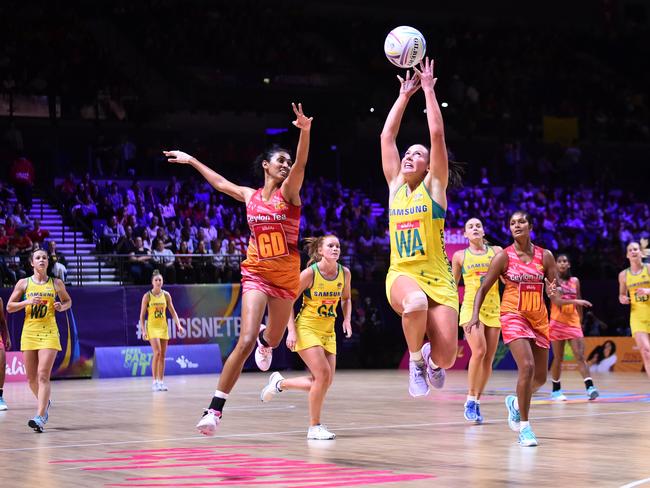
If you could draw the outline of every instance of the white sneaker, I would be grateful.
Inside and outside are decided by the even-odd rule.
[[[268,371],[271,365],[273,349],[271,347],[267,347],[263,346],[258,337],[257,340],[257,346],[255,352],[255,360],[256,364],[261,371]],[[261,324],[260,331],[261,332],[266,328],[266,324]]]
[[[158,391],[160,391],[160,387],[158,382],[156,381],[152,383],[152,385],[151,390],[155,392]]]
[[[334,440],[337,435],[329,431],[328,431],[326,426],[322,424],[319,424],[315,426],[310,426],[308,431],[307,438],[313,440]]]
[[[278,387],[280,382],[284,380],[284,377],[278,372],[273,372],[270,377],[266,386],[261,390],[260,398],[262,402],[270,402],[274,395],[280,392]]]
[[[221,413],[216,411],[212,409],[208,409],[196,426],[200,433],[206,436],[211,436],[215,435],[217,427],[220,422],[221,418]]]
[[[158,386],[159,386],[159,391],[168,391],[168,387],[161,381]]]

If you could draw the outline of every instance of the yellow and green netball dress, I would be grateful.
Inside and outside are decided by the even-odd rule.
[[[465,289],[463,301],[461,308],[459,324],[462,325],[470,321],[472,316],[475,296],[489,267],[491,261],[496,253],[492,247],[487,246],[487,253],[478,255],[473,253],[469,248],[464,250],[464,254],[462,270],[463,278]],[[481,322],[487,326],[492,327],[500,327],[500,303],[499,290],[497,281],[486,294],[485,299],[481,308],[479,317]]]
[[[60,337],[56,322],[54,305],[56,294],[53,278],[49,278],[44,284],[38,284],[33,281],[33,277],[27,278],[27,285],[25,293],[25,298],[39,298],[39,304],[28,305],[25,309],[25,318],[21,338],[21,351],[48,349],[61,350]]]
[[[389,210],[389,224],[391,249],[390,266],[386,280],[386,292],[390,302],[390,292],[392,285],[399,275],[404,275],[416,281],[424,293],[437,303],[446,305],[458,311],[458,294],[457,287],[452,275],[451,266],[445,250],[444,236],[445,210],[430,197],[425,185],[422,183],[408,195],[408,188],[405,183],[397,192]]]
[[[641,332],[650,333],[650,296],[646,295],[643,296],[637,295],[636,290],[639,288],[650,288],[650,276],[647,265],[644,263],[642,271],[637,274],[633,274],[629,268],[626,271],[626,285],[629,293],[631,309],[630,318],[630,324],[632,336],[637,332]]]
[[[301,309],[296,319],[296,345],[294,351],[298,351],[317,346],[322,346],[328,353],[336,354],[336,338],[334,327],[337,314],[337,307],[342,295],[344,287],[344,272],[342,267],[339,263],[337,277],[331,280],[323,277],[316,262],[311,267],[314,273],[314,278],[312,286],[304,291]]]
[[[147,333],[149,339],[157,338],[162,339],[169,340],[168,326],[167,324],[166,313],[167,303],[164,290],[157,297],[150,292],[149,293],[148,313],[147,324]]]

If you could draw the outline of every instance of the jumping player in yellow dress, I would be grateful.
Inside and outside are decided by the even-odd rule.
[[[480,412],[480,397],[492,373],[492,364],[499,341],[500,329],[500,301],[498,283],[495,283],[487,293],[480,311],[480,322],[473,333],[465,336],[472,352],[468,368],[468,393],[464,408],[464,418],[470,422],[483,423],[483,418]],[[465,288],[459,323],[462,328],[469,322],[472,316],[475,295],[489,267],[492,258],[503,249],[498,246],[488,246],[484,240],[485,232],[481,221],[476,218],[471,218],[466,222],[464,235],[469,241],[469,248],[457,251],[452,258],[452,271],[457,285],[462,275]]]
[[[309,369],[311,375],[285,379],[279,372],[272,373],[267,384],[261,392],[261,401],[268,402],[276,394],[285,390],[300,390],[309,392],[309,403],[310,425],[306,438],[317,440],[335,439],[335,434],[329,431],[319,420],[326,393],[333,381],[336,364],[336,336],[334,328],[338,303],[341,303],[343,314],[343,330],[348,339],[351,335],[351,274],[349,269],[339,264],[340,246],[338,238],[332,234],[317,238],[307,238],[307,249],[310,259],[307,268],[302,271],[300,277],[300,292],[303,298],[301,310],[294,322],[293,313],[288,324],[287,347],[298,353]]]
[[[458,334],[458,294],[450,263],[445,252],[444,226],[447,203],[446,189],[451,175],[444,136],[444,124],[434,90],[436,79],[433,74],[433,62],[426,58],[412,79],[408,70],[404,79],[398,76],[401,85],[399,95],[388,115],[381,134],[382,166],[389,190],[390,265],[386,279],[386,293],[391,306],[402,318],[402,326],[409,353],[409,393],[414,397],[427,395],[429,391],[428,381],[434,388],[442,388],[445,378],[444,368],[452,367],[456,358]],[[431,149],[421,144],[411,145],[401,159],[396,143],[402,117],[410,98],[421,88],[424,93]],[[422,346],[424,335],[430,340]]]
[[[631,308],[630,319],[631,332],[642,356],[646,373],[650,378],[650,264],[643,263],[641,247],[638,242],[630,242],[627,247],[627,257],[631,265],[619,274],[619,300],[621,304],[629,304]]]
[[[6,308],[10,314],[25,309],[25,318],[21,338],[21,348],[24,357],[29,386],[38,401],[37,415],[28,421],[28,425],[37,432],[43,432],[49,417],[48,413],[51,393],[50,376],[57,352],[61,350],[60,338],[54,312],[63,312],[71,307],[72,301],[61,279],[47,277],[48,255],[44,248],[33,252],[30,260],[34,271],[33,276],[19,280],[10,297]]]
[[[153,382],[151,391],[167,391],[168,389],[163,380],[164,376],[166,351],[169,339],[169,335],[166,314],[168,307],[178,332],[182,332],[183,328],[181,325],[170,294],[162,288],[164,279],[158,270],[154,270],[152,277],[152,290],[145,293],[142,298],[139,324],[143,339],[149,341],[153,350],[152,371]],[[147,321],[145,327],[145,312],[147,316]]]

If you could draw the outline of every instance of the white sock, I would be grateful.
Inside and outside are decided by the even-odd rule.
[[[420,350],[415,351],[417,352],[413,352],[409,351],[410,359],[412,361],[419,363],[423,362],[423,358],[422,354]]]
[[[528,421],[521,421],[520,424],[520,432],[524,430],[525,428],[530,426],[530,422]]]
[[[519,411],[519,409],[518,398],[515,398],[514,405],[515,409]]]
[[[480,405],[480,399],[477,399],[476,402],[477,405]]]
[[[439,369],[439,366],[435,363],[433,361],[430,357],[429,359],[429,364],[432,369]]]
[[[218,398],[227,399],[228,399],[229,395],[229,394],[222,392],[218,390],[215,390],[214,396]]]
[[[466,400],[467,402],[472,401],[476,402],[477,401],[477,397],[476,396],[468,395],[467,396]]]

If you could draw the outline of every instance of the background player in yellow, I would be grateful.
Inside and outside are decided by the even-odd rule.
[[[425,376],[433,387],[442,388],[445,378],[444,368],[452,367],[456,358],[458,334],[458,298],[457,287],[452,275],[450,263],[445,252],[444,226],[447,203],[446,191],[451,176],[457,176],[450,169],[444,135],[444,124],[434,90],[436,79],[433,74],[433,62],[426,58],[412,79],[408,70],[404,79],[398,76],[400,83],[399,95],[388,115],[381,134],[381,153],[383,170],[389,189],[390,266],[386,279],[386,292],[391,308],[402,317],[402,326],[409,352],[409,393],[416,397],[428,394],[429,390]],[[411,145],[401,159],[396,140],[404,112],[410,99],[420,88],[424,91],[430,148],[420,144]],[[430,340],[422,346],[424,335]]]
[[[169,309],[178,332],[182,332],[183,328],[181,325],[170,294],[162,288],[164,279],[158,270],[154,270],[152,277],[152,290],[145,293],[142,298],[139,324],[141,329],[143,339],[149,341],[153,350],[152,371],[153,382],[151,391],[168,391],[167,387],[164,383],[165,357],[169,336],[166,312]],[[147,321],[145,326],[145,312],[147,316]]]
[[[487,293],[480,311],[478,327],[473,333],[465,336],[472,352],[468,368],[468,392],[466,401],[464,405],[464,418],[469,421],[479,423],[484,422],[480,410],[480,397],[492,373],[492,364],[499,341],[500,329],[500,301],[498,283],[495,283]],[[502,248],[498,246],[488,246],[484,239],[485,232],[482,222],[476,218],[471,218],[466,222],[464,235],[469,241],[469,248],[457,251],[452,258],[452,270],[456,283],[459,283],[462,275],[465,288],[459,321],[459,325],[463,327],[471,320],[475,296],[489,267],[491,260]]]
[[[261,400],[265,402],[270,401],[276,393],[286,390],[301,390],[309,392],[309,405],[310,425],[307,435],[308,439],[321,440],[335,439],[335,434],[329,431],[319,420],[326,393],[332,383],[336,367],[336,335],[334,329],[337,307],[340,300],[343,313],[343,329],[347,338],[351,337],[351,274],[349,269],[339,264],[340,246],[338,238],[332,234],[320,237],[307,239],[307,251],[310,257],[308,265],[300,274],[300,294],[303,300],[301,309],[294,322],[292,313],[288,326],[287,347],[298,353],[312,375],[286,379],[279,372],[274,372],[261,393]]]
[[[29,386],[38,401],[37,415],[28,421],[28,425],[37,432],[42,432],[49,419],[49,410],[51,389],[50,382],[51,371],[58,351],[61,351],[60,338],[54,312],[63,312],[71,307],[72,302],[63,282],[57,278],[52,278],[47,275],[48,255],[46,250],[40,249],[33,252],[30,259],[34,274],[17,282],[7,304],[7,310],[10,314],[25,309],[25,318],[21,338],[21,349],[24,357]]]
[[[642,262],[643,256],[641,248],[638,242],[630,242],[627,247],[627,257],[631,266],[619,273],[619,300],[621,304],[627,304],[631,305],[630,320],[631,332],[642,356],[646,372],[650,378],[650,264]]]

